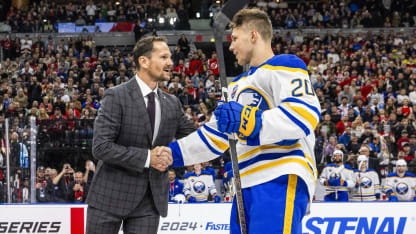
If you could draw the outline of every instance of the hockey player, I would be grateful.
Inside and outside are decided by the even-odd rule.
[[[386,193],[390,201],[416,201],[415,193],[416,187],[416,179],[415,175],[407,171],[407,164],[405,160],[399,159],[396,163],[396,172],[388,174],[386,178],[386,183],[384,187]]]
[[[341,150],[335,150],[333,154],[331,159],[333,163],[326,165],[323,170],[320,177],[319,182],[326,187],[326,193],[325,198],[324,196],[325,201],[348,201],[348,194],[349,188],[354,188],[355,184],[353,180],[353,171],[351,167],[343,163],[343,159],[344,155]]]
[[[185,175],[185,180],[184,193],[188,202],[192,203],[197,202],[208,202],[208,196],[210,193],[216,203],[221,201],[220,195],[219,197],[216,190],[215,185],[212,179],[212,175],[208,172],[202,170],[201,164],[194,164],[194,171],[190,172]]]
[[[320,119],[320,105],[311,83],[305,63],[296,56],[284,54],[275,56],[271,47],[272,31],[271,21],[265,12],[258,9],[244,9],[237,12],[232,21],[231,49],[240,65],[250,65],[249,70],[234,79],[228,86],[228,95],[231,101],[218,106],[210,122],[206,123],[196,132],[171,144],[174,166],[182,166],[207,161],[219,156],[228,148],[228,134],[235,134],[238,140],[237,147],[238,163],[243,191],[244,203],[247,219],[247,228],[249,233],[302,233],[302,219],[307,211],[308,204],[312,199],[315,191],[317,175],[314,153],[315,136],[314,131]],[[231,213],[230,228],[233,234],[241,233],[237,218],[236,198],[234,199]]]
[[[380,188],[379,177],[377,173],[374,169],[368,169],[368,157],[364,155],[360,155],[357,159],[358,169],[354,171],[354,181],[356,181],[355,188],[353,189],[352,200],[355,201],[374,201],[380,199]]]

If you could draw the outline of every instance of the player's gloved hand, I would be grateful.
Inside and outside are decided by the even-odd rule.
[[[188,202],[191,203],[196,203],[197,202],[195,197],[191,196],[188,198]]]
[[[253,137],[258,135],[260,131],[262,123],[262,111],[258,107],[244,106],[234,101],[232,101],[218,106],[214,112],[215,116],[217,120],[217,126],[219,131],[229,133],[237,133],[247,137]]]
[[[347,186],[347,182],[340,178],[336,178],[338,179],[328,179],[327,182],[328,180],[327,184],[330,186],[339,187],[337,186],[342,186],[346,187]]]
[[[416,201],[416,195],[413,199],[413,201]]]
[[[219,203],[221,200],[220,196],[219,195],[215,195],[214,197],[214,201],[215,203]]]
[[[398,202],[398,200],[397,196],[393,195],[390,195],[389,197],[389,201],[394,202]]]

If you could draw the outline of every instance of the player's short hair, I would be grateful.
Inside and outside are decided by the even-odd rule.
[[[247,8],[239,11],[235,14],[230,24],[230,27],[233,28],[239,27],[245,25],[247,25],[254,28],[261,36],[264,40],[271,40],[273,31],[271,21],[266,12],[257,8]]]
[[[138,61],[139,57],[144,56],[151,59],[151,55],[153,51],[154,46],[154,42],[163,42],[167,43],[167,39],[163,37],[153,36],[149,36],[141,39],[137,42],[133,50],[134,61],[135,61],[137,71],[138,70],[140,70],[140,65]]]

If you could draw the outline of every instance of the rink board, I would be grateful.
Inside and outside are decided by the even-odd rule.
[[[310,215],[303,219],[303,234],[316,233],[382,233],[411,234],[416,232],[416,202],[391,203],[387,202],[361,203],[312,203]],[[44,205],[35,204],[31,205],[0,205],[0,233],[48,233],[71,234],[84,234],[86,219],[86,205],[73,205],[69,204],[59,205]],[[207,233],[229,233],[229,219],[231,203],[203,203],[201,204],[169,204],[168,218],[161,218],[158,233],[196,233],[200,234]]]

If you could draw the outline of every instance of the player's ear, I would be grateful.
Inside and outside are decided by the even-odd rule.
[[[250,40],[253,44],[254,43],[257,41],[258,37],[258,32],[255,30],[251,30],[250,33]]]

